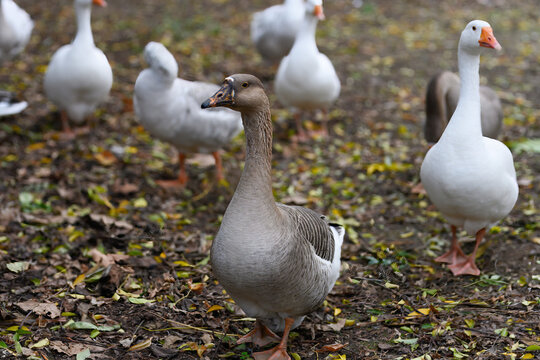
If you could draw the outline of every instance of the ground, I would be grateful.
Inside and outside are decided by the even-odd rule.
[[[251,13],[276,2],[208,0],[192,1],[110,0],[108,8],[94,8],[92,25],[96,44],[108,55],[115,81],[109,101],[95,114],[90,131],[72,140],[59,139],[60,115],[43,95],[42,78],[53,51],[73,38],[75,27],[71,1],[18,1],[36,21],[31,42],[19,57],[0,68],[0,87],[17,92],[31,104],[21,115],[0,119],[0,358],[57,359],[250,359],[254,346],[235,346],[235,340],[253,326],[253,320],[244,317],[213,277],[208,260],[209,248],[242,170],[244,139],[240,135],[223,152],[226,183],[215,183],[213,163],[203,156],[193,156],[188,168],[189,182],[185,191],[167,192],[154,184],[157,179],[174,177],[178,168],[173,148],[150,137],[137,123],[131,104],[134,80],[145,65],[141,52],[148,41],[162,41],[176,57],[182,78],[220,83],[225,76],[239,72],[254,73],[264,81],[271,99],[275,126],[273,172],[275,198],[280,201],[308,206],[347,226],[347,237],[342,250],[342,274],[323,306],[309,316],[290,336],[289,351],[295,359],[540,359],[540,243],[539,222],[540,164],[537,144],[529,140],[540,138],[540,24],[537,0],[365,1],[326,1],[326,20],[318,24],[318,47],[332,59],[342,83],[341,97],[331,109],[330,137],[293,146],[294,122],[290,112],[277,102],[273,93],[274,68],[264,63],[255,51],[248,36]],[[456,70],[456,44],[463,26],[475,17],[490,21],[503,52],[486,52],[481,61],[481,81],[495,88],[504,105],[504,129],[500,139],[512,148],[520,187],[519,199],[512,213],[490,231],[477,257],[482,276],[453,277],[446,267],[432,260],[449,246],[449,226],[418,188],[420,166],[427,147],[422,135],[425,87],[430,76],[443,69]],[[472,250],[472,237],[460,233],[466,251]],[[316,129],[319,121],[305,121]]]

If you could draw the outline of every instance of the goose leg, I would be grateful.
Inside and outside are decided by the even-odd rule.
[[[253,356],[255,360],[289,360],[291,359],[287,353],[287,341],[289,333],[291,329],[292,324],[294,323],[294,319],[290,318],[285,318],[285,328],[280,343],[275,347],[265,351],[254,353]]]
[[[212,154],[215,160],[216,172],[216,178],[218,182],[219,183],[223,181],[224,179],[223,172],[222,163],[219,151],[216,151],[212,153]]]
[[[308,139],[308,137],[303,127],[302,121],[301,119],[301,115],[300,111],[296,111],[294,115],[294,117],[297,129],[297,134],[295,138],[296,141],[302,142],[306,142]]]
[[[465,261],[453,264],[447,267],[452,271],[454,276],[463,275],[472,275],[476,276],[480,275],[480,271],[477,267],[475,263],[476,254],[480,243],[485,235],[486,230],[487,229],[483,228],[476,233],[476,240],[475,247],[471,255],[467,256]]]
[[[173,180],[159,180],[155,182],[160,186],[166,188],[184,188],[188,180],[187,175],[185,168],[185,163],[186,155],[182,153],[178,153],[179,167],[179,174],[177,179]]]
[[[435,259],[436,262],[442,262],[447,263],[454,264],[465,261],[466,257],[461,248],[458,241],[456,234],[457,230],[456,226],[452,225],[451,227],[452,235],[452,241],[451,246],[449,251]]]
[[[68,116],[66,111],[62,110],[60,113],[60,116],[62,124],[62,132],[60,136],[67,139],[71,139],[75,137],[75,134],[70,125],[69,122]]]
[[[254,329],[245,335],[240,338],[237,342],[237,344],[240,344],[248,342],[252,342],[259,346],[263,346],[273,342],[280,341],[281,338],[264,325],[260,320],[256,320]]]
[[[328,131],[328,110],[326,109],[322,109],[323,117],[321,123],[321,133],[322,137],[328,137],[329,132]]]

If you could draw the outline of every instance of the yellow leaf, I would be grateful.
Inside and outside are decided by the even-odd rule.
[[[418,312],[414,311],[407,315],[406,318],[406,319],[410,319],[416,317],[424,316],[429,314],[430,310],[430,308],[421,308],[416,310],[418,310]]]
[[[390,289],[394,288],[398,288],[399,290],[399,285],[390,283],[391,282],[387,282],[383,285],[387,288]]]
[[[150,347],[152,343],[152,337],[149,338],[132,346],[129,349],[129,351],[139,351],[146,348]]]
[[[48,338],[45,338],[29,346],[30,349],[35,348],[42,348],[49,345],[50,343]]]
[[[106,150],[105,151],[95,154],[94,157],[101,165],[108,166],[114,164],[117,160],[117,158],[110,151]]]
[[[77,278],[73,281],[73,285],[74,287],[85,280],[86,275],[84,273],[77,276]]]
[[[534,355],[530,353],[528,353],[524,354],[521,358],[522,359],[534,359]]]
[[[224,307],[219,305],[214,305],[212,306],[205,312],[209,313],[215,311],[224,309]]]
[[[145,198],[138,198],[133,202],[133,206],[137,208],[144,208],[148,206],[148,204]]]
[[[334,316],[338,316],[342,311],[341,309],[336,307],[335,309],[334,307]]]
[[[178,261],[174,261],[174,264],[177,265],[184,267],[191,267],[192,265],[185,261],[179,260]]]
[[[45,143],[43,142],[37,142],[39,143],[34,143],[27,146],[26,151],[28,152],[37,150],[42,149],[45,147]]]

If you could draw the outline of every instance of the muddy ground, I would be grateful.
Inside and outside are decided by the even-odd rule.
[[[537,0],[365,1],[326,1],[326,20],[318,25],[318,47],[332,59],[342,83],[342,94],[330,113],[330,137],[295,146],[290,140],[295,128],[291,113],[277,102],[272,90],[275,69],[264,64],[248,39],[250,14],[276,2],[208,0],[194,1],[110,0],[107,9],[94,9],[92,23],[95,41],[110,59],[115,81],[109,101],[94,115],[91,131],[69,141],[59,137],[59,114],[43,95],[42,79],[52,52],[73,38],[75,30],[71,1],[17,1],[37,22],[30,43],[20,56],[0,68],[0,87],[17,92],[31,104],[22,114],[0,120],[0,358],[57,359],[250,359],[254,346],[235,346],[236,339],[253,325],[230,300],[213,277],[208,262],[209,248],[242,170],[244,141],[240,135],[223,151],[226,184],[215,183],[213,161],[205,156],[192,156],[188,170],[189,182],[185,191],[167,192],[154,184],[157,179],[174,177],[178,168],[174,148],[151,138],[137,123],[131,101],[134,81],[145,65],[141,52],[148,41],[162,41],[176,57],[182,78],[220,83],[225,76],[239,72],[254,73],[264,81],[272,102],[274,125],[274,193],[278,201],[306,205],[347,226],[342,275],[322,308],[309,315],[290,337],[289,351],[295,359],[540,359],[540,245],[539,216],[540,167],[538,143],[529,140],[540,138],[540,22]],[[449,246],[449,227],[424,194],[415,191],[421,162],[428,146],[422,137],[425,87],[430,76],[443,69],[456,70],[456,45],[463,26],[475,17],[489,21],[504,51],[484,55],[481,64],[481,81],[497,90],[504,107],[504,130],[499,138],[513,149],[521,196],[511,214],[490,231],[477,259],[482,276],[453,277],[445,266],[432,261]],[[305,114],[306,124],[318,128],[317,115]],[[461,233],[466,252],[472,250],[472,238]]]

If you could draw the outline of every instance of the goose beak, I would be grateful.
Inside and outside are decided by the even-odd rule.
[[[493,34],[493,31],[491,27],[483,27],[481,33],[481,35],[479,41],[479,45],[482,47],[492,48],[498,51],[502,48]]]
[[[234,91],[233,80],[229,78],[226,78],[222,86],[213,96],[209,98],[201,104],[201,108],[204,109],[214,107],[218,107],[223,106],[228,107],[234,104]]]
[[[104,0],[94,0],[91,2],[96,5],[102,7],[106,7],[107,5],[106,1]]]
[[[323,20],[325,19],[325,15],[324,14],[322,5],[316,5],[314,9],[313,15],[317,17],[319,20]]]

